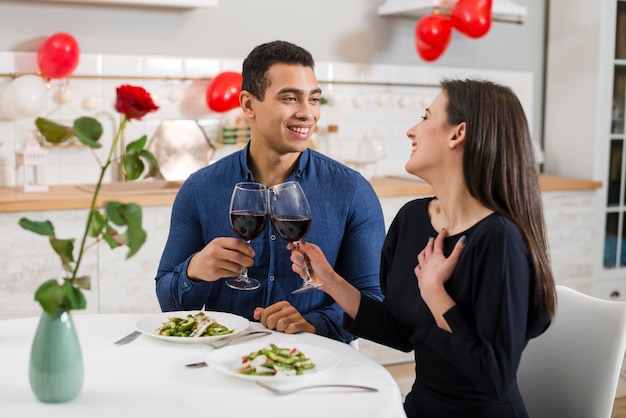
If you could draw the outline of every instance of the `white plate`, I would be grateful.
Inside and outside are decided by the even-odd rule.
[[[295,344],[294,347],[301,351],[315,364],[315,368],[305,371],[302,375],[288,376],[282,375],[266,376],[262,376],[242,374],[235,370],[241,363],[241,358],[270,345],[268,343],[256,342],[257,343],[238,344],[229,346],[210,352],[206,358],[206,362],[210,367],[228,375],[247,380],[270,382],[278,382],[297,381],[305,377],[331,370],[339,364],[340,360],[338,356],[333,352],[319,347],[302,344]],[[280,347],[292,347],[286,344],[275,344]]]
[[[194,315],[201,311],[176,311],[174,312],[167,312],[147,317],[137,322],[136,327],[139,331],[146,335],[171,342],[182,343],[206,343],[235,335],[247,329],[249,325],[248,319],[229,313],[213,311],[205,311],[206,315],[217,320],[217,322],[234,331],[229,334],[215,336],[197,337],[162,336],[157,333],[157,329],[160,327],[172,317],[177,317],[184,318],[189,314]]]

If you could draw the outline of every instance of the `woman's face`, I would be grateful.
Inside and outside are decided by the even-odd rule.
[[[454,137],[457,126],[452,126],[447,123],[448,116],[446,111],[447,99],[446,93],[442,91],[435,98],[431,104],[426,110],[422,120],[407,131],[407,136],[412,142],[411,154],[405,165],[405,170],[409,173],[427,180],[430,172],[439,168],[444,167],[441,163],[448,153],[449,149],[449,139]]]

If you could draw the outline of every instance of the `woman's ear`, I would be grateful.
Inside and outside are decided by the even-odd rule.
[[[454,130],[453,135],[449,143],[450,148],[455,148],[462,145],[463,144],[465,140],[466,128],[466,122],[461,122],[463,123],[458,124]]]

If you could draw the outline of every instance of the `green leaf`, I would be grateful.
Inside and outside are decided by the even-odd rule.
[[[147,234],[145,230],[143,230],[141,226],[129,225],[126,234],[128,238],[128,246],[130,250],[126,257],[127,259],[130,258],[136,254],[145,242],[147,237]]]
[[[126,245],[126,241],[122,239],[123,237],[117,230],[109,226],[106,232],[102,236],[106,243],[107,242],[110,248],[113,249],[123,245]]]
[[[91,222],[88,229],[88,236],[93,237],[98,237],[102,232],[107,224],[107,220],[105,216],[98,211],[99,210],[94,209],[92,213]]]
[[[131,155],[137,154],[143,150],[147,142],[147,136],[145,135],[140,138],[139,139],[128,144],[126,148],[126,154]]]
[[[59,239],[55,237],[50,237],[50,243],[55,252],[59,255],[63,268],[67,271],[71,273],[72,271],[72,264],[74,261],[73,253],[74,247],[74,239]]]
[[[127,229],[125,233],[111,238],[116,242],[128,246],[130,250],[127,256],[128,259],[133,256],[140,248],[146,240],[147,234],[142,227],[142,211],[140,206],[134,203],[124,204],[117,202],[105,202],[105,209],[110,221],[119,226],[127,225]]]
[[[70,127],[59,124],[47,119],[38,117],[35,121],[35,125],[47,141],[54,144],[59,144],[65,142],[74,135],[74,130]]]
[[[102,144],[98,142],[103,132],[102,126],[97,119],[89,117],[80,117],[74,121],[74,135],[84,144],[92,148],[101,148]]]
[[[24,217],[19,220],[19,225],[23,228],[32,232],[36,233],[40,235],[49,236],[53,237],[55,234],[53,224],[49,221],[42,221],[44,222],[36,221],[32,221]]]
[[[79,277],[76,277],[74,281],[74,286],[78,289],[82,289],[89,290],[91,287],[91,280],[90,276],[83,276]]]
[[[131,181],[135,180],[141,176],[145,167],[144,164],[138,156],[134,155],[125,155],[122,160],[123,165],[126,177],[126,179]]]
[[[66,280],[63,286],[66,300],[66,305],[68,309],[85,309],[86,305],[86,300],[81,290],[76,288],[73,284],[71,280]]]
[[[63,287],[59,285],[56,279],[52,279],[43,283],[37,290],[34,299],[39,302],[43,309],[49,314],[53,314],[59,308],[64,306],[65,296],[65,292]]]
[[[144,176],[145,178],[154,177],[158,174],[159,170],[159,167],[158,162],[154,156],[150,151],[146,150],[142,150],[140,154],[139,155],[147,161],[149,165],[149,169],[148,173]]]
[[[152,153],[144,148],[147,142],[147,136],[144,135],[139,139],[129,144],[126,148],[125,154],[122,160],[126,175],[126,180],[135,180],[139,178],[145,169],[145,164],[143,160],[148,163],[149,168],[148,173],[144,176],[145,178],[154,177],[158,174],[158,162]]]
[[[37,290],[35,294],[35,298],[46,312],[52,315],[57,309],[62,308],[70,310],[75,309],[86,309],[86,300],[81,290],[75,287],[73,281],[69,279],[65,279],[63,285],[60,285],[56,279],[52,279],[43,283]],[[89,277],[80,278],[81,286],[89,282]],[[82,288],[88,289],[87,286]]]

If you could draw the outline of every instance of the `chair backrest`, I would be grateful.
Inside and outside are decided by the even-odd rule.
[[[626,346],[626,302],[609,301],[589,296],[564,286],[557,286],[558,305],[553,323],[545,333],[530,341],[523,353],[518,373],[518,383],[530,417],[535,418],[610,418]]]

